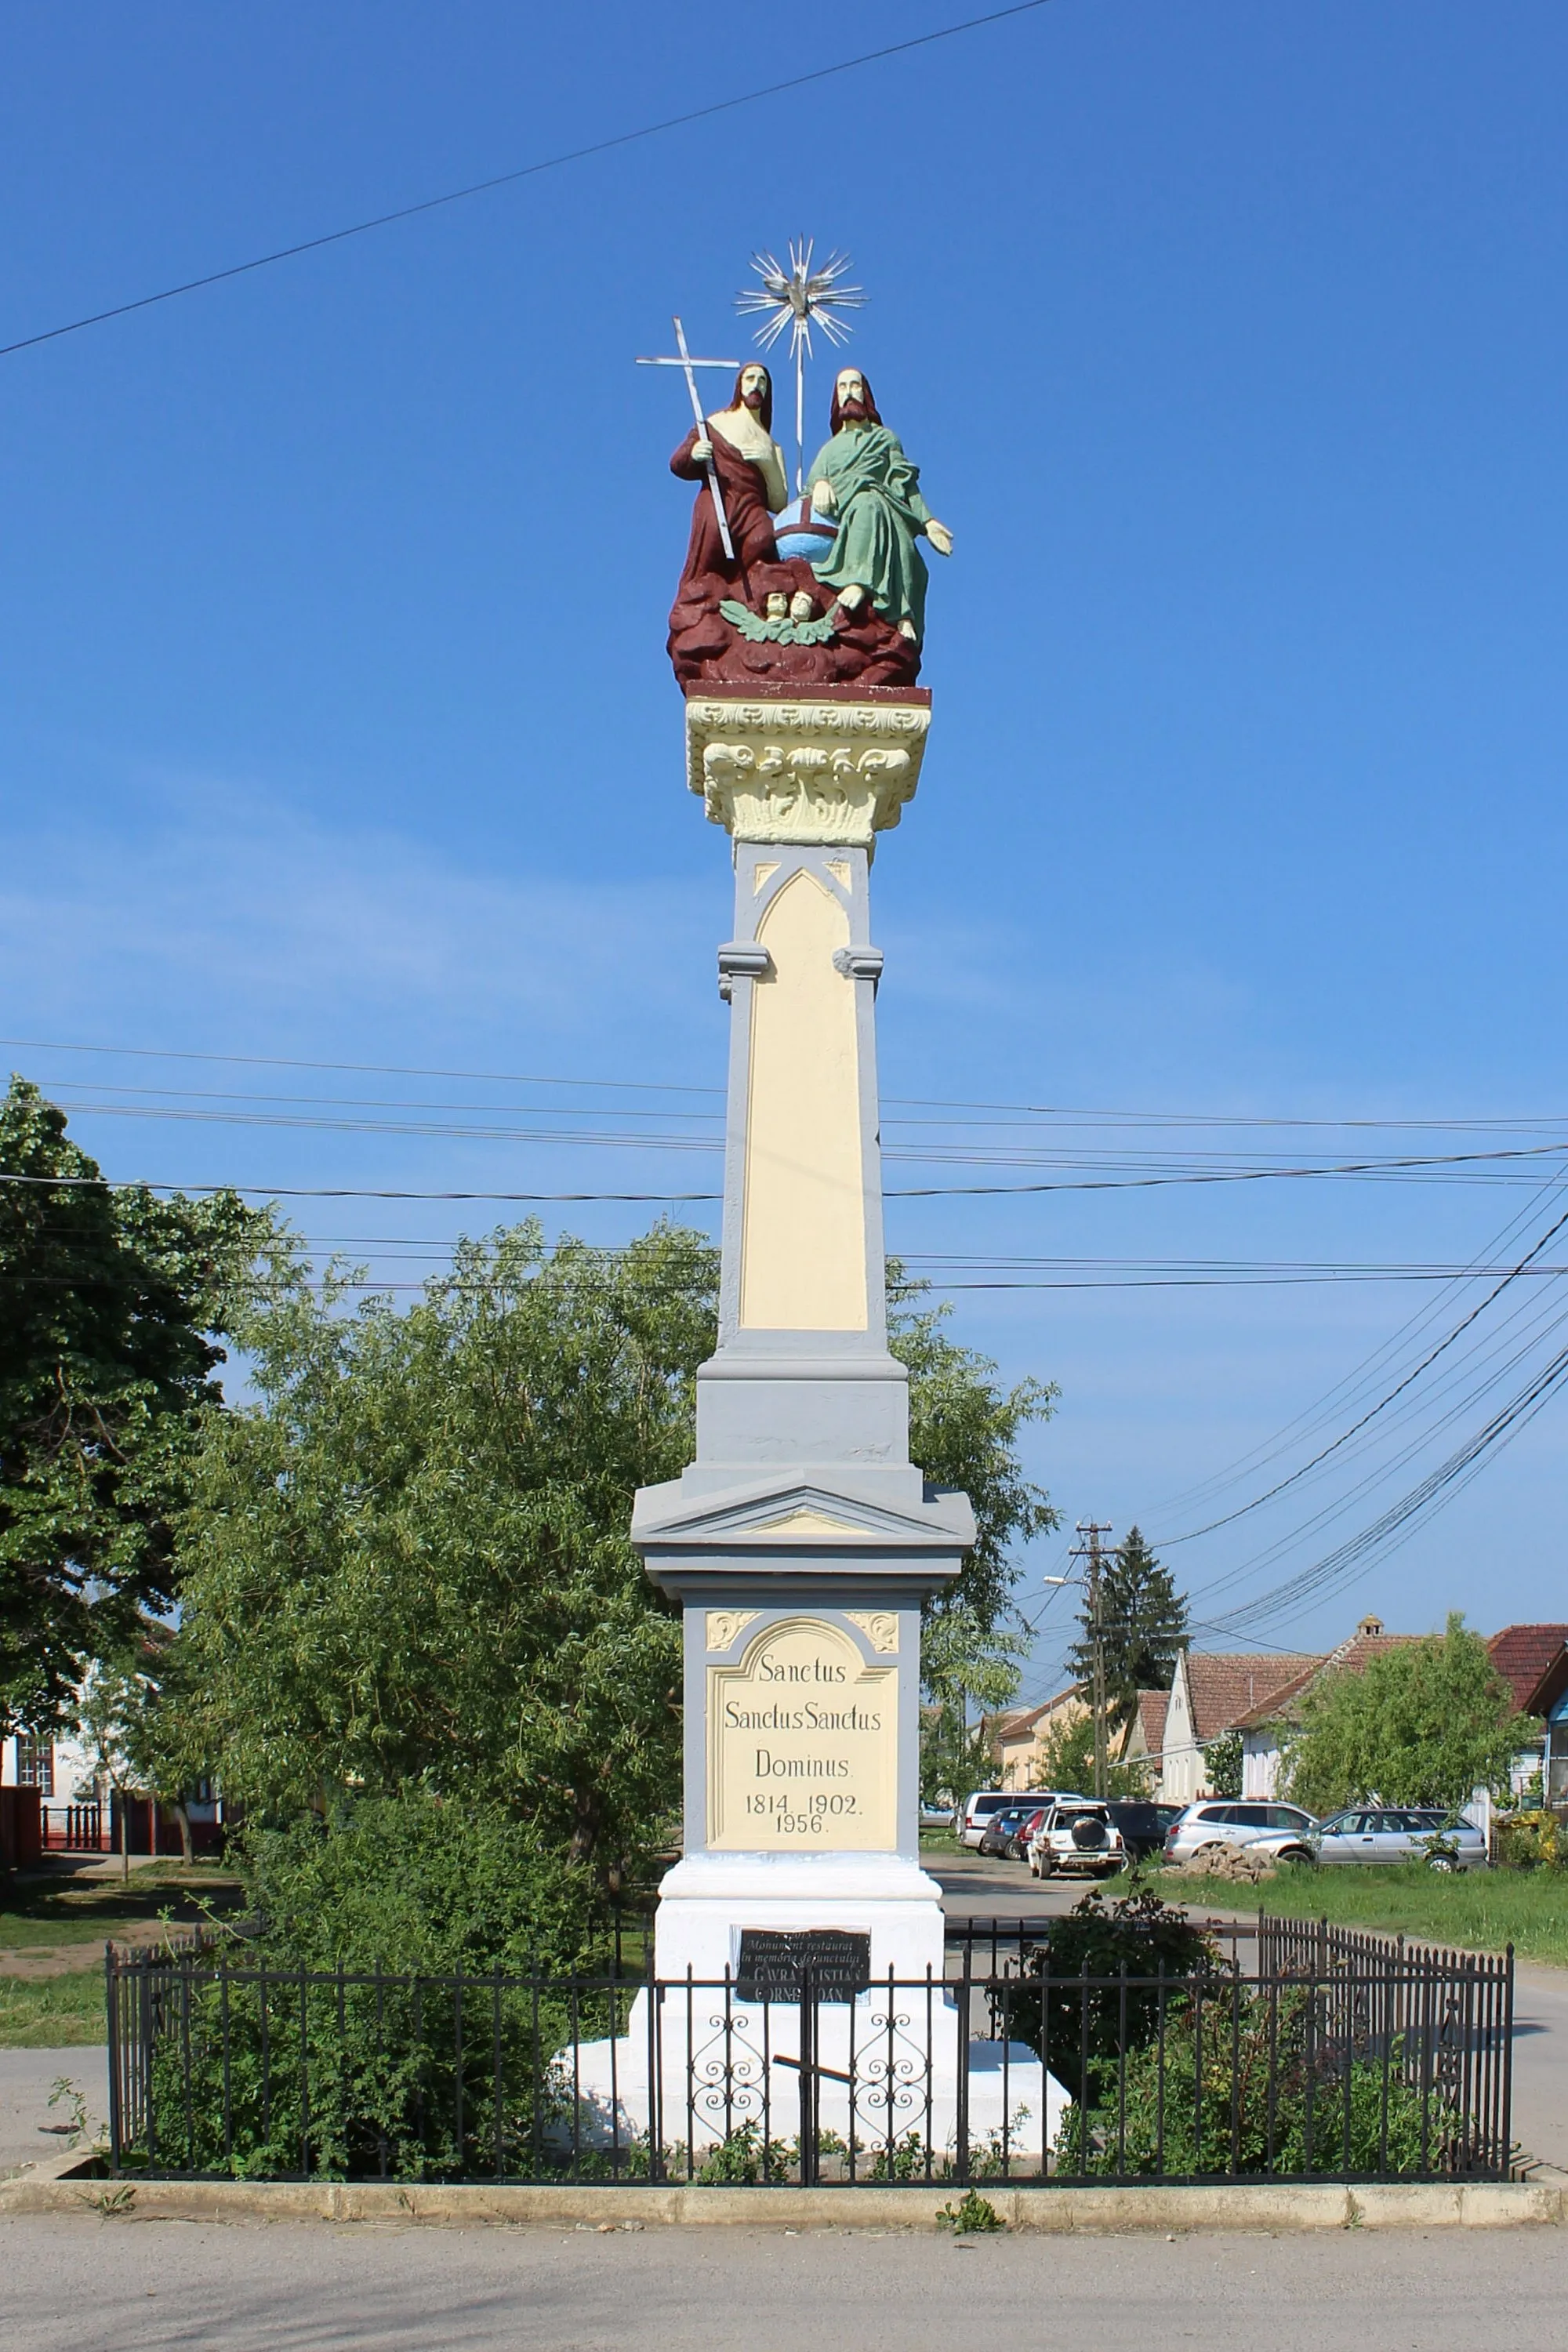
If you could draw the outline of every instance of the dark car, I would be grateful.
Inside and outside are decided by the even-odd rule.
[[[1165,1832],[1171,1820],[1183,1809],[1159,1805],[1148,1801],[1120,1800],[1110,1802],[1109,1814],[1121,1833],[1123,1844],[1133,1860],[1141,1860],[1163,1852]]]
[[[994,1813],[986,1823],[978,1848],[980,1854],[1016,1859],[1014,1841],[1017,1828],[1039,1808],[1037,1801],[1026,1804],[1013,1804]]]

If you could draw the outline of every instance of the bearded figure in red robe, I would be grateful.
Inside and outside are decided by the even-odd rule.
[[[720,602],[729,598],[761,610],[770,590],[791,583],[778,563],[772,517],[787,504],[788,486],[783,453],[771,436],[773,389],[768,369],[754,361],[741,367],[730,404],[690,430],[669,461],[672,474],[699,485],[686,560],[669,620],[669,651],[679,675],[696,677],[702,662],[718,658],[733,645],[734,632],[719,615]],[[710,461],[717,474],[734,552],[732,559],[724,551],[707,471]]]

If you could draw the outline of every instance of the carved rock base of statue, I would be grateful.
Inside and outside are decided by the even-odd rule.
[[[854,613],[845,611],[803,558],[750,566],[742,581],[710,578],[687,583],[669,616],[668,651],[678,680],[687,691],[705,684],[747,685],[758,681],[797,686],[910,687],[918,681],[921,649],[866,602]]]

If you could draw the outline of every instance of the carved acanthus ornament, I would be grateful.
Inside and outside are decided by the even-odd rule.
[[[899,1648],[899,1628],[897,1614],[891,1612],[867,1612],[847,1611],[844,1614],[864,1633],[873,1651],[879,1654],[896,1654]]]
[[[818,843],[870,848],[874,833],[895,826],[917,786],[930,715],[929,704],[912,702],[710,699],[694,692],[686,703],[689,788],[703,797],[710,822],[723,824],[734,838],[761,843]]]
[[[705,1631],[707,1650],[711,1653],[726,1652],[731,1648],[741,1633],[760,1613],[754,1610],[707,1611]]]

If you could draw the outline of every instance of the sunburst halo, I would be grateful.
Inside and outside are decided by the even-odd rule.
[[[852,331],[850,320],[839,314],[863,307],[868,298],[860,287],[842,283],[852,264],[848,256],[834,250],[820,267],[814,267],[814,238],[791,239],[786,268],[770,250],[754,253],[750,263],[761,284],[742,290],[734,299],[739,314],[762,318],[753,338],[763,350],[771,350],[788,329],[796,380],[797,493],[804,494],[804,371],[805,359],[813,355],[812,329],[817,326],[831,345],[842,346]]]

